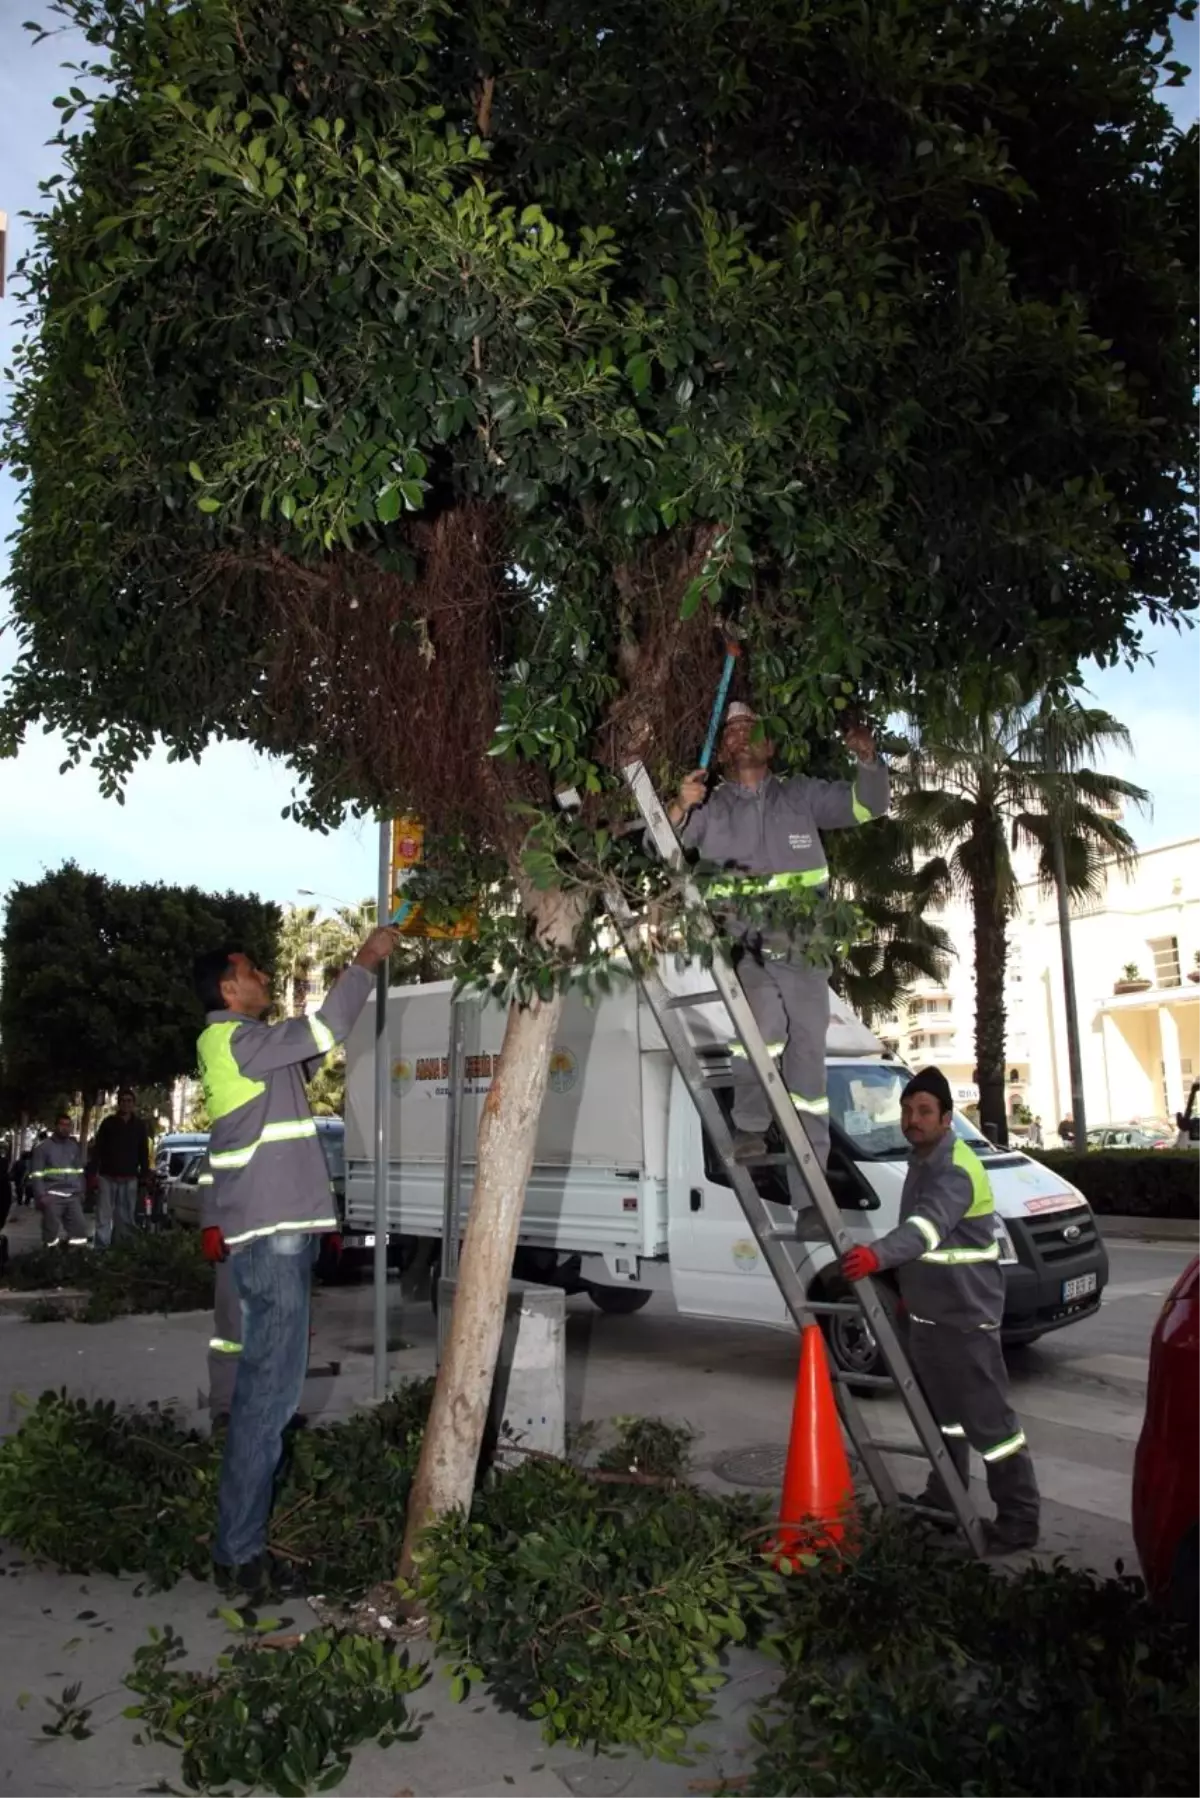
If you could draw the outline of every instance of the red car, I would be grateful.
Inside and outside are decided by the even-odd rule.
[[[1200,1577],[1200,1296],[1200,1260],[1193,1259],[1169,1294],[1152,1335],[1146,1411],[1135,1459],[1132,1496],[1133,1533],[1143,1573],[1152,1596],[1165,1601],[1182,1616],[1195,1618]]]

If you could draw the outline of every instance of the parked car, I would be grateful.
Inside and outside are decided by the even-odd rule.
[[[179,1177],[187,1163],[208,1144],[208,1134],[201,1132],[165,1134],[158,1142],[155,1152],[154,1171],[159,1181],[165,1184]]]
[[[1119,1124],[1108,1124],[1088,1129],[1088,1148],[1111,1150],[1148,1150],[1169,1149],[1174,1148],[1177,1130],[1165,1120],[1148,1119]]]
[[[1145,1418],[1135,1457],[1132,1497],[1133,1532],[1142,1571],[1151,1594],[1185,1617],[1195,1620],[1200,1589],[1200,1474],[1200,1258],[1194,1258],[1170,1292],[1152,1334]]]
[[[366,1262],[373,1251],[374,1236],[358,1233],[345,1234],[345,1124],[340,1117],[316,1117],[314,1121],[326,1160],[340,1229],[324,1237],[316,1271],[322,1279],[332,1279]],[[208,1139],[207,1135],[189,1137],[186,1150],[178,1154],[176,1172],[163,1178],[163,1207],[170,1222],[185,1228],[200,1228],[204,1189],[197,1184],[204,1165]],[[399,1255],[399,1242],[389,1259],[395,1260]]]

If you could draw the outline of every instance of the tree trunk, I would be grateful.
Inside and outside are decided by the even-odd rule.
[[[1087,1151],[1087,1125],[1071,935],[1069,897],[1067,886],[1064,847],[1061,826],[1056,824],[1054,836],[1054,865],[1064,992],[1064,1008],[1074,1131],[1073,1147],[1079,1154]]]
[[[994,883],[979,873],[972,881],[974,929],[976,1077],[979,1088],[980,1123],[983,1131],[1001,1146],[1007,1146],[1008,1136],[1005,1072],[1006,1027],[1005,980],[1007,953],[1006,922],[998,905]]]
[[[94,1109],[97,1095],[94,1091],[81,1093],[80,1097],[81,1105],[79,1141],[85,1160],[87,1156],[89,1126]]]
[[[563,1008],[563,997],[510,1007],[502,1050],[481,1118],[477,1147],[477,1171],[458,1273],[458,1285],[448,1337],[409,1504],[399,1575],[411,1579],[418,1537],[427,1524],[449,1510],[470,1506],[502,1335],[509,1282],[548,1075],[550,1052]],[[543,943],[563,947],[572,943],[587,906],[573,894],[534,894],[528,905]]]

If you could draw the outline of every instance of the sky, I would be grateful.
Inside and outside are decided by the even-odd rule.
[[[67,860],[128,883],[152,880],[254,892],[281,902],[346,902],[375,893],[378,828],[364,820],[322,837],[280,817],[292,791],[288,769],[240,745],[214,745],[197,764],[173,764],[157,751],[129,777],[123,805],[101,797],[96,779],[86,766],[63,773],[64,744],[54,735],[32,735],[14,760],[0,762],[0,896],[16,881],[33,880]],[[1134,737],[1134,758],[1114,767],[1151,791],[1153,816],[1131,822],[1138,841],[1146,846],[1197,833],[1200,756],[1200,633],[1161,628],[1144,635],[1151,659],[1134,668],[1087,672],[1093,700],[1125,723]],[[39,13],[35,1],[0,0],[0,206],[9,216],[9,273],[28,242],[21,210],[39,208],[38,183],[58,168],[58,153],[47,142],[58,126],[52,100],[68,84],[59,64],[78,56],[78,41],[49,40],[36,47],[20,20]],[[1194,69],[1186,88],[1166,94],[1181,124],[1196,119],[1198,106],[1196,30],[1181,27],[1175,54]],[[0,303],[0,369],[7,364],[15,335],[16,303],[11,291]],[[14,528],[17,494],[12,479],[0,469],[0,541]],[[0,674],[12,659],[11,633],[0,634]],[[0,624],[8,552],[0,544]]]

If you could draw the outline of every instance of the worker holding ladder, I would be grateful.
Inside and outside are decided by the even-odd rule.
[[[822,1169],[828,1161],[829,1131],[825,1060],[829,1011],[828,968],[806,962],[803,928],[765,925],[739,913],[737,899],[793,889],[823,894],[829,878],[820,831],[854,827],[886,815],[890,802],[889,776],[869,729],[855,725],[844,740],[860,764],[855,780],[781,779],[770,772],[775,746],[757,729],[757,716],[750,706],[737,700],[729,706],[718,747],[725,779],[708,795],[706,764],[688,776],[667,813],[685,848],[696,850],[703,862],[729,871],[727,880],[709,887],[708,898],[730,902],[721,908],[721,923],[734,944],[736,970],[760,1031],[774,1054],[782,1051],[781,1072]],[[760,1084],[747,1080],[734,1090],[735,1159],[742,1163],[764,1154],[770,1107]]]

